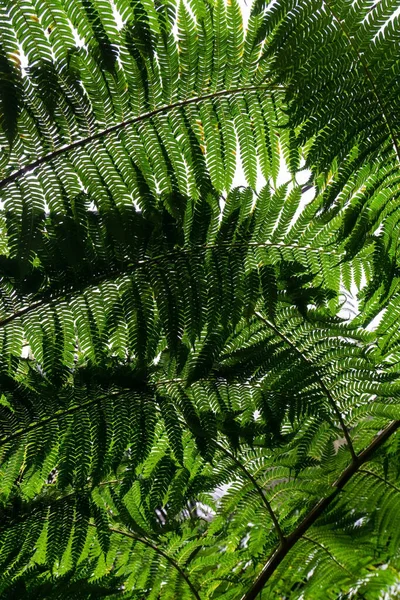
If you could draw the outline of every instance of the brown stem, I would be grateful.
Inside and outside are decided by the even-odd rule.
[[[0,327],[4,326],[15,320],[15,319],[25,315],[46,304],[46,300],[41,300],[16,311],[7,317],[0,320]],[[55,299],[51,299],[48,303],[50,306]]]
[[[319,375],[317,369],[315,369],[318,376],[318,382],[336,415],[339,422],[345,438],[353,461],[358,460],[349,433],[342,416],[337,406],[336,402],[327,386],[325,384],[323,380]],[[313,366],[313,363],[299,350],[295,344],[272,323],[258,312],[255,312],[256,316],[261,320],[289,345],[301,358],[305,362],[309,365]]]
[[[99,402],[99,398],[94,400],[91,400],[83,404],[72,407],[67,409],[63,411],[58,411],[50,416],[40,420],[32,423],[25,428],[20,429],[11,434],[0,439],[0,447],[13,440],[19,437],[29,433],[34,430],[38,428],[42,427],[50,422],[63,416],[73,414],[84,408],[92,405]]]
[[[151,542],[151,541],[136,535],[130,532],[126,532],[112,527],[108,528],[114,533],[130,538],[134,540],[143,544],[152,549],[157,553],[164,557],[180,574],[186,582],[193,594],[196,600],[202,600],[197,590],[194,586],[189,577],[180,565],[169,555],[163,550]],[[95,527],[97,526],[93,523],[89,523],[90,526]]]
[[[296,528],[286,539],[285,544],[280,546],[272,553],[261,572],[248,591],[242,596],[242,600],[256,600],[257,596],[265,586],[276,569],[281,563],[296,543],[316,521],[329,506],[346,484],[358,471],[361,465],[370,460],[374,452],[382,446],[397,430],[400,426],[400,419],[392,422],[373,439],[373,440],[342,473],[332,486],[333,490],[330,494],[319,501],[304,518]]]
[[[261,90],[266,90],[283,91],[284,88],[277,86],[260,85],[256,86],[250,86],[220,91],[190,98],[157,108],[109,127],[104,130],[72,143],[61,147],[14,172],[0,182],[0,190],[9,183],[15,180],[43,164],[50,162],[59,156],[74,149],[81,147],[91,142],[105,137],[110,134],[160,114],[192,104],[196,104],[206,100],[211,100],[215,98],[234,95],[249,92],[255,92]]]

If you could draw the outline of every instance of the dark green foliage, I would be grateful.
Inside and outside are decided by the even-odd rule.
[[[398,265],[400,128],[399,121],[399,2],[256,0],[245,28],[238,0],[161,0],[4,0],[0,7],[0,598],[211,600],[388,598],[398,593],[400,484],[399,439],[399,269]],[[238,162],[243,171],[243,185],[236,187]],[[358,304],[352,315],[345,296]]]
[[[3,47],[0,45],[0,73],[2,84],[2,89],[0,98],[1,114],[1,119],[0,123],[3,131],[11,147],[17,129],[17,122],[20,108],[21,96],[19,74],[15,66],[11,62],[4,51]]]

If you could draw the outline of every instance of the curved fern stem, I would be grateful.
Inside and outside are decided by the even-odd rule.
[[[262,489],[256,480],[253,476],[239,460],[228,450],[223,446],[214,440],[213,444],[216,448],[222,452],[236,464],[242,471],[246,477],[252,484],[258,493],[267,511],[270,516],[277,534],[280,540],[281,545],[285,542],[285,537],[281,528],[278,520],[274,512],[270,503],[264,493]],[[184,423],[181,424],[185,425]]]
[[[11,434],[0,439],[0,447],[4,446],[5,444],[14,440],[36,429],[44,426],[57,419],[73,414],[100,402],[105,398],[100,396],[81,404],[73,406],[63,410],[56,411],[50,416],[29,424],[27,427],[20,429]],[[126,390],[122,390],[113,394],[114,397],[126,392]]]
[[[13,322],[13,321],[42,307],[56,305],[61,300],[71,300],[76,294],[80,294],[85,290],[90,289],[94,286],[97,286],[106,281],[113,281],[141,267],[181,254],[192,253],[197,250],[205,250],[217,248],[225,248],[229,249],[234,248],[249,247],[260,248],[264,247],[269,248],[300,250],[320,255],[322,253],[329,255],[336,256],[340,259],[344,254],[333,250],[328,250],[325,248],[315,248],[298,244],[286,244],[282,242],[252,242],[244,243],[240,242],[226,243],[219,242],[214,244],[200,244],[187,247],[177,248],[171,251],[158,256],[146,258],[130,264],[114,273],[106,273],[92,278],[90,283],[86,286],[81,286],[72,291],[55,294],[50,298],[42,299],[20,309],[0,320],[0,327],[3,327]]]
[[[303,535],[302,538],[307,541],[313,544],[325,552],[330,558],[336,564],[350,576],[353,578],[357,578],[359,575],[352,572],[344,565],[338,561],[328,548],[319,542],[314,539],[310,538],[309,536]],[[365,595],[358,591],[357,596],[362,600],[366,600]]]
[[[332,484],[333,490],[330,494],[319,501],[304,518],[296,528],[286,539],[285,544],[277,548],[270,556],[261,572],[249,590],[243,595],[241,600],[256,600],[257,596],[262,590],[278,567],[300,538],[301,539],[307,531],[329,506],[346,484],[359,470],[361,465],[370,460],[376,450],[380,448],[397,430],[400,426],[400,420],[396,420],[391,422],[381,433],[377,435],[369,445],[351,463],[342,473],[336,481]]]
[[[193,594],[196,600],[202,600],[197,590],[186,573],[182,568],[173,558],[160,548],[147,539],[141,537],[129,532],[110,527],[110,531],[117,534],[130,538],[152,549],[161,556],[163,556],[179,573],[185,581],[189,587]],[[93,523],[89,523],[89,525],[96,528],[96,525]]]
[[[355,574],[348,570],[344,565],[339,562],[326,546],[315,540],[304,534],[301,538],[311,543],[319,548],[325,552],[331,559],[336,564],[342,569],[350,575],[350,576],[355,577]]]
[[[353,462],[357,462],[357,456],[354,449],[351,438],[342,416],[337,406],[336,402],[327,386],[325,384],[323,380],[316,371],[318,378],[318,382],[320,386],[327,398],[338,419],[349,449]],[[283,340],[296,352],[301,359],[309,365],[313,363],[297,348],[295,344],[271,322],[263,317],[259,312],[255,312],[256,316],[261,320],[279,336]]]
[[[74,149],[82,147],[92,142],[103,138],[113,133],[129,126],[146,120],[158,115],[193,104],[197,104],[207,100],[211,100],[215,98],[235,95],[248,92],[256,92],[262,90],[284,91],[284,88],[280,86],[257,85],[255,86],[241,87],[228,90],[222,90],[215,92],[178,101],[174,103],[160,107],[113,125],[101,131],[84,138],[63,146],[12,173],[12,174],[0,181],[0,190],[13,181],[14,181],[38,167],[42,165],[50,162],[59,156]]]
[[[383,477],[376,473],[367,469],[361,469],[360,468],[359,473],[364,473],[370,475],[383,482],[383,483],[397,492],[400,493],[400,488],[399,488],[389,481]]]
[[[227,456],[242,470],[245,475],[253,485],[257,491],[261,498],[270,516],[278,536],[280,540],[282,546],[285,542],[285,537],[281,528],[278,520],[272,508],[272,507],[259,484],[253,476],[239,460],[225,448],[221,445],[215,441],[215,446]]]

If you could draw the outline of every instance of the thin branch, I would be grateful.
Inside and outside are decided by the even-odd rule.
[[[371,85],[372,91],[378,103],[386,125],[393,143],[397,157],[400,163],[400,147],[395,133],[390,121],[389,112],[379,92],[373,76],[369,68],[368,63],[363,55],[359,51],[356,45],[355,45],[353,36],[348,32],[343,22],[335,12],[327,0],[322,0],[322,2],[327,8],[338,25],[351,46],[364,70],[367,77]]]
[[[361,465],[370,460],[376,450],[380,448],[397,430],[400,426],[400,419],[392,422],[376,436],[373,440],[342,473],[332,486],[333,490],[330,494],[319,501],[304,518],[296,528],[286,539],[285,544],[280,546],[272,553],[261,572],[249,590],[242,596],[242,600],[256,600],[257,596],[262,590],[278,567],[296,543],[307,531],[330,505],[347,483],[359,470]]]
[[[357,461],[357,456],[354,449],[351,438],[342,416],[334,399],[329,389],[325,384],[322,378],[318,373],[318,371],[310,360],[299,350],[295,344],[272,323],[258,312],[255,312],[256,316],[266,324],[270,328],[296,352],[302,359],[305,362],[316,370],[318,377],[318,381],[331,406],[335,413],[339,422],[345,438],[353,461]]]
[[[16,311],[7,317],[0,320],[0,328],[12,322],[16,319],[23,316],[28,313],[29,313],[46,304],[46,301],[47,300],[41,300]],[[58,301],[64,299],[61,297],[56,298],[52,298],[49,302],[48,300],[47,303],[50,305],[57,300]]]
[[[151,118],[157,115],[176,109],[182,108],[191,104],[197,104],[204,101],[220,97],[229,96],[250,92],[256,92],[261,90],[280,91],[285,91],[281,86],[260,85],[256,86],[250,86],[226,90],[221,90],[216,92],[190,98],[157,108],[109,127],[104,130],[79,140],[63,146],[16,171],[7,177],[0,181],[0,190],[8,184],[40,166],[53,160],[57,157],[65,153],[85,145],[96,140],[101,139],[115,132],[137,123]]]
[[[44,426],[53,421],[63,417],[68,416],[97,403],[106,397],[104,395],[81,404],[53,412],[52,415],[31,423],[25,427],[17,430],[11,434],[0,438],[0,447],[1,447],[17,438],[27,434],[36,429]],[[157,381],[152,381],[151,384],[157,386],[161,386],[172,383],[184,383],[185,380],[181,378],[170,379]],[[128,388],[112,393],[114,397],[126,392],[132,391]],[[212,381],[214,380],[202,379],[202,381]]]
[[[10,442],[29,433],[34,430],[44,426],[55,420],[71,415],[97,403],[109,396],[102,396],[88,401],[84,403],[56,411],[49,416],[31,423],[25,427],[17,429],[14,433],[4,436],[0,440],[0,448],[9,442]],[[175,378],[173,379],[155,381],[150,381],[151,385],[158,386],[163,386],[172,383],[184,383],[185,380],[181,378]],[[131,391],[130,387],[112,393],[113,397],[117,396],[130,391]],[[205,379],[201,381],[213,381]],[[186,426],[186,422],[182,424]]]
[[[336,563],[337,565],[351,576],[352,578],[357,577],[357,575],[351,572],[346,566],[341,564],[330,551],[327,547],[315,540],[305,535],[302,536],[303,539],[312,543],[323,550],[324,552],[328,554],[332,561]],[[358,590],[357,594],[357,598],[358,597],[361,599],[366,600],[365,596],[360,592]]]
[[[340,563],[330,551],[328,548],[319,542],[305,535],[304,534],[301,538],[315,545],[320,548],[327,554],[328,554],[332,561],[336,563],[340,568],[347,572],[350,576],[354,577],[354,573],[353,573],[345,566]]]
[[[271,505],[263,491],[256,480],[252,475],[240,461],[232,454],[225,448],[217,442],[214,442],[214,444],[218,449],[224,453],[243,471],[245,475],[251,482],[259,494],[270,516],[278,536],[282,545],[285,543],[285,537],[281,528],[278,520],[273,510]]]
[[[185,580],[193,594],[196,600],[201,600],[199,593],[191,581],[187,574],[175,559],[174,559],[163,550],[151,542],[151,541],[136,535],[130,532],[127,532],[111,527],[108,529],[114,533],[115,533],[132,539],[143,544],[152,549],[157,553],[164,557],[180,574],[184,580]],[[93,523],[89,523],[89,526],[96,528],[96,525]]]
[[[396,491],[396,492],[400,493],[400,488],[399,488],[389,481],[378,474],[374,472],[367,469],[361,469],[360,468],[359,473],[363,473],[368,474],[378,479],[384,483],[389,487],[390,487]]]

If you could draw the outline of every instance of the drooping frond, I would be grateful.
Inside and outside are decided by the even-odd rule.
[[[252,600],[259,598],[383,598],[399,585],[399,507],[398,258],[399,134],[398,111],[398,2],[289,1],[255,2],[246,26],[237,0],[153,0],[3,0],[0,4],[0,540],[0,597]],[[348,316],[347,295],[357,295],[357,314]]]
[[[285,119],[280,107],[280,87],[270,85],[259,61],[263,46],[258,39],[259,17],[253,18],[244,40],[241,14],[236,0],[228,5],[196,2],[190,8],[184,3],[166,6],[136,2],[130,8],[124,3],[115,3],[114,12],[109,2],[86,1],[81,3],[17,3],[3,7],[3,25],[10,20],[12,28],[4,37],[2,48],[5,74],[3,140],[5,147],[2,187],[7,186],[7,196],[16,203],[20,188],[29,180],[37,189],[37,208],[46,203],[52,208],[48,194],[68,162],[71,171],[70,185],[96,190],[96,205],[112,193],[117,203],[128,203],[137,198],[142,178],[153,192],[178,192],[197,196],[211,181],[217,190],[230,189],[235,170],[237,146],[248,183],[255,188],[258,165],[265,177],[276,177],[279,166],[279,147],[285,147],[285,138],[278,139],[278,129]]]

